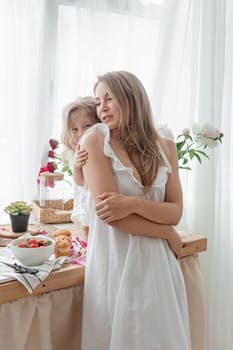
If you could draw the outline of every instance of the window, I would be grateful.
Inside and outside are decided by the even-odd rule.
[[[159,18],[161,14],[161,5],[164,1],[143,2],[135,1],[134,2],[108,1],[107,5],[104,9],[96,5],[88,9],[88,1],[83,2],[79,1],[63,1],[58,7],[57,30],[56,58],[54,88],[54,108],[53,112],[54,118],[53,136],[59,137],[61,129],[61,116],[63,107],[78,96],[93,94],[92,88],[97,75],[110,70],[128,70],[138,75],[144,84],[149,94],[152,94],[155,67],[156,65],[156,51],[158,40],[158,32]],[[128,4],[127,8],[121,8],[120,3]]]
[[[0,173],[0,181],[3,185],[1,191],[0,206],[4,207],[8,202],[20,199],[28,201],[37,197],[36,180],[39,168],[47,160],[48,140],[52,137],[60,138],[61,128],[61,116],[64,105],[80,95],[92,95],[92,87],[97,75],[108,70],[129,70],[133,72],[141,79],[150,95],[152,92],[157,49],[159,20],[164,1],[146,1],[126,0],[122,1],[106,0],[71,0],[67,1],[49,0],[13,0],[0,3],[0,48],[1,52],[0,85],[1,95],[0,108],[1,112],[0,125],[4,131],[0,140],[0,156],[4,170]],[[4,224],[6,219],[5,214],[0,212],[0,221]]]

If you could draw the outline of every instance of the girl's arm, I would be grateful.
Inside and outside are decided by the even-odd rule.
[[[75,183],[80,186],[84,186],[84,178],[82,168],[78,168],[74,167],[73,171],[74,169],[73,178]]]
[[[169,151],[169,161],[172,168],[172,172],[168,176],[166,187],[166,194],[164,202],[156,202],[144,199],[144,198],[136,196],[126,196],[119,193],[114,193],[106,192],[98,197],[100,201],[96,207],[97,214],[100,218],[102,220],[107,223],[126,217],[131,214],[137,214],[147,219],[157,223],[164,224],[177,225],[181,217],[183,208],[182,190],[178,170],[178,164],[177,153],[175,145],[171,140],[167,140],[167,144]]]
[[[80,145],[78,145],[74,156],[75,157],[74,160],[73,168],[74,172],[73,176],[74,180],[75,183],[80,186],[84,186],[84,179],[82,167],[86,162],[88,155],[86,151],[84,150],[80,150]]]
[[[105,192],[118,192],[117,186],[114,179],[111,166],[111,160],[103,154],[103,136],[96,133],[91,133],[84,138],[82,146],[88,153],[88,159],[83,167],[83,171],[86,183],[96,203],[100,202],[98,196]],[[136,214],[130,214],[125,218],[111,222],[111,225],[121,230],[132,234],[166,239],[171,248],[178,257],[182,246],[182,243],[179,236],[172,226],[159,224],[155,223]]]

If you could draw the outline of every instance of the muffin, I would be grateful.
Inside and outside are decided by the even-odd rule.
[[[54,239],[59,236],[63,235],[64,236],[71,237],[71,231],[70,231],[66,229],[59,229],[55,231],[52,233],[52,235]]]
[[[55,245],[54,252],[55,258],[57,258],[61,256],[67,256],[69,257],[71,253],[72,240],[71,239],[71,233],[69,230],[61,229],[62,230],[57,230],[53,232],[53,237],[55,241]]]

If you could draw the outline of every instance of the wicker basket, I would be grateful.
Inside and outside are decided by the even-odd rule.
[[[73,205],[73,200],[70,200],[64,203],[64,210],[59,209],[47,208],[41,208],[39,205],[39,201],[33,201],[32,205],[33,209],[32,213],[38,222],[43,223],[49,224],[58,223],[67,223],[71,222],[71,216]]]

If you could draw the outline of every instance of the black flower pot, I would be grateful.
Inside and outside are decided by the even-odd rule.
[[[20,214],[16,216],[11,214],[10,215],[11,225],[13,233],[14,232],[23,232],[27,231],[30,214]]]

